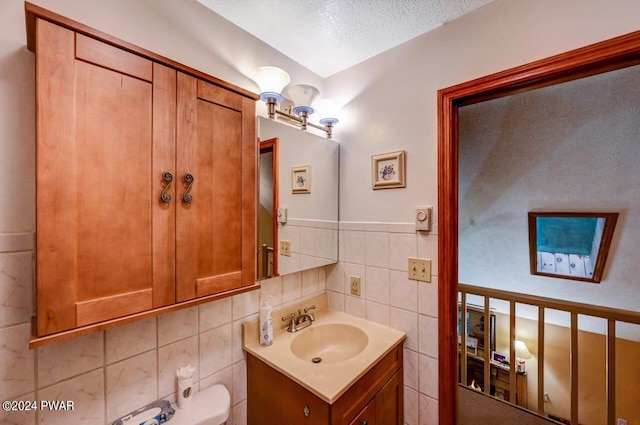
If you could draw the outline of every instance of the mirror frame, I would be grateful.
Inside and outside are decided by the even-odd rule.
[[[439,389],[438,400],[440,425],[447,425],[458,422],[458,387],[457,380],[458,360],[457,337],[458,269],[458,107],[516,93],[640,64],[640,30],[631,33],[557,55],[443,89],[438,91],[438,234],[438,329]]]
[[[530,272],[533,275],[537,275],[588,282],[599,283],[602,279],[604,268],[610,247],[615,227],[619,214],[615,213],[549,212],[528,212],[529,234]],[[560,272],[540,271],[538,265],[538,251],[539,237],[543,229],[539,228],[538,224],[539,218],[556,219],[604,219],[604,225],[598,238],[592,237],[589,245],[599,239],[596,261],[593,264],[593,268],[592,277],[581,277]],[[566,223],[563,230],[564,235],[578,237],[577,233],[582,232],[577,228],[570,229]],[[557,262],[563,259],[558,257]],[[594,234],[598,231],[594,228]]]

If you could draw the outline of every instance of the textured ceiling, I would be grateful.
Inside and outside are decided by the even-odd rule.
[[[389,49],[473,10],[489,3],[494,0],[198,0],[199,2],[319,75],[326,77]]]

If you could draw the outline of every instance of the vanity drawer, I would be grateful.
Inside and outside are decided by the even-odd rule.
[[[270,425],[293,424],[316,425],[327,425],[329,420],[329,405],[317,396],[251,354],[247,354],[247,374],[248,386],[247,390],[248,410],[247,415],[248,423],[254,425]]]
[[[330,404],[277,370],[251,354],[247,352],[247,374],[248,386],[247,391],[248,423],[254,425],[275,425],[290,424],[319,425],[363,425],[355,419],[367,420],[368,425],[374,425],[377,416],[386,421],[392,419],[383,425],[401,424],[395,418],[402,418],[403,371],[402,367],[403,341],[396,345],[334,402]]]

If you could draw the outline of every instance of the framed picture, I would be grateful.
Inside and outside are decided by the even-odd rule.
[[[372,155],[372,189],[384,189],[405,187],[405,150],[376,155]]]
[[[306,166],[292,167],[292,193],[296,194],[305,193],[311,193],[311,166],[307,165]]]
[[[555,213],[532,212],[528,213],[529,231],[530,274],[599,283],[601,281],[614,230],[619,213],[587,213],[559,212]]]

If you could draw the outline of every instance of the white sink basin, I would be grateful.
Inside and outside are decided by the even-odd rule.
[[[303,330],[293,338],[290,348],[294,355],[303,360],[315,363],[333,363],[351,359],[363,351],[367,346],[369,342],[367,334],[359,328],[351,325],[339,323],[331,323],[333,324],[319,325],[313,324],[308,328]]]

